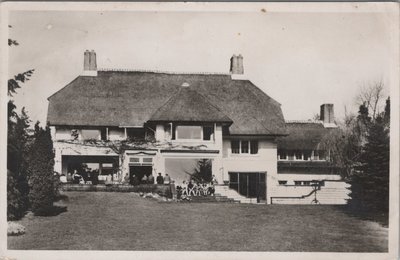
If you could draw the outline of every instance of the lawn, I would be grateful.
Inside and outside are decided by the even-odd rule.
[[[376,223],[349,216],[336,206],[310,205],[254,205],[223,203],[189,203],[159,202],[153,199],[143,199],[132,193],[94,192],[65,192],[69,199],[63,202],[67,207],[68,211],[52,217],[26,217],[18,222],[26,227],[26,234],[18,237],[8,237],[8,249],[115,250],[169,250],[244,251],[309,251],[332,252],[387,252],[387,229],[381,227]]]

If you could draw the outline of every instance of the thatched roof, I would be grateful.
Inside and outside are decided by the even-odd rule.
[[[293,150],[318,150],[320,144],[324,137],[330,133],[335,128],[325,128],[321,122],[294,122],[290,123],[286,123],[286,127],[288,136],[278,138],[278,149]]]
[[[206,98],[200,94],[198,92],[187,87],[183,87],[178,90],[178,92],[174,95],[152,115],[149,121],[154,121],[158,122],[162,121],[169,122],[213,122],[232,123],[232,120],[216,107],[206,100]]]
[[[280,104],[267,95],[248,80],[232,80],[230,75],[204,74],[180,74],[126,71],[99,71],[97,76],[79,76],[65,87],[49,97],[48,122],[52,125],[99,126],[141,126],[150,120],[153,115],[157,116],[156,112],[183,88],[195,91],[206,99],[209,115],[198,110],[203,120],[211,121],[216,118],[225,120],[224,115],[233,122],[229,129],[230,134],[277,135],[285,134],[285,124]],[[176,116],[183,111],[174,110]],[[188,87],[183,87],[182,83],[187,83]],[[182,95],[182,99],[191,95]],[[215,116],[215,111],[219,111]]]

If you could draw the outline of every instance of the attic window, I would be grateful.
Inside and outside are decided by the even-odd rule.
[[[177,126],[176,129],[176,139],[193,140],[197,140],[202,139],[202,127],[200,126]]]
[[[94,129],[82,129],[81,132],[81,138],[84,140],[99,140],[101,135],[100,130]]]

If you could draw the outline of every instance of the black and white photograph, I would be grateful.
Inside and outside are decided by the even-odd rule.
[[[3,237],[0,259],[197,259],[339,259],[398,259],[399,155],[399,5],[395,3],[56,3],[6,3],[1,6],[2,78],[1,105],[2,168],[1,183]]]

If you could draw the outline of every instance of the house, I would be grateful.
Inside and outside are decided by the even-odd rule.
[[[200,73],[179,73],[147,71],[97,70],[96,55],[95,51],[85,51],[84,56],[84,69],[81,75],[63,88],[49,97],[48,120],[51,127],[55,150],[55,171],[66,174],[77,169],[87,172],[96,172],[101,180],[110,174],[116,182],[121,181],[127,174],[132,181],[133,174],[139,179],[148,174],[167,174],[177,183],[188,180],[199,160],[206,159],[211,165],[212,173],[221,185],[216,191],[230,196],[237,196],[242,202],[257,201],[273,202],[273,197],[282,197],[291,189],[298,190],[298,186],[282,185],[277,181],[293,178],[292,174],[278,173],[279,161],[277,157],[280,139],[286,136],[291,128],[284,120],[280,104],[261,90],[245,77],[242,56],[233,56],[230,60],[230,73],[224,74]],[[274,198],[276,203],[289,200]]]
[[[320,188],[317,199],[320,204],[346,204],[349,198],[349,184],[345,183],[342,179],[338,168],[331,163],[330,157],[329,142],[325,142],[333,132],[337,130],[337,126],[334,120],[334,109],[333,104],[323,104],[320,108],[320,120],[296,121],[286,121],[286,127],[288,135],[277,139],[278,181],[277,194],[286,194],[270,198],[275,203],[312,203],[314,196],[302,197],[311,193],[313,189],[313,185],[318,184]]]

